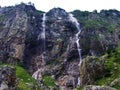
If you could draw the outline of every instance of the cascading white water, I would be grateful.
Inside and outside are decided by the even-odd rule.
[[[42,23],[42,31],[38,36],[38,40],[40,40],[41,39],[43,44],[41,49],[42,53],[41,57],[42,61],[42,66],[45,65],[45,26],[46,28],[45,24],[46,18],[46,13],[43,14]],[[40,79],[41,77],[41,72],[43,72],[43,67],[41,70],[37,65],[38,69],[37,71],[33,73],[32,77],[36,79]]]
[[[40,40],[41,38],[42,42],[42,52],[46,52],[45,51],[45,30],[46,24],[45,26],[46,17],[46,13],[43,14],[42,23],[42,31],[38,36],[38,40]],[[43,53],[43,54],[44,54],[45,53]]]
[[[78,33],[77,33],[75,38],[76,40],[77,47],[79,55],[79,63],[78,66],[79,64],[79,68],[82,62],[81,50],[79,42],[80,38],[79,40],[79,35],[81,32],[80,25],[75,17],[71,14],[69,14],[69,18],[71,22],[72,21],[75,25],[78,31]],[[77,85],[80,85],[80,77],[78,77],[78,81]]]
[[[81,52],[79,41],[80,39],[79,40],[79,35],[81,32],[80,25],[75,17],[74,18],[72,14],[69,14],[69,16],[70,20],[74,23],[78,31],[78,34],[77,32],[75,39],[76,37],[76,42],[79,55],[79,60],[80,58],[79,65],[80,66],[82,61]]]
[[[42,22],[43,20],[42,25],[42,29],[41,38],[45,40],[45,30],[46,24],[45,26],[46,17],[46,13],[43,14]]]
[[[43,40],[42,53],[43,51],[42,56],[42,63],[44,66],[45,62],[45,59],[44,61],[45,57],[45,45],[46,47],[45,42],[45,30],[46,24],[45,26],[46,17],[46,13],[43,14],[42,22],[43,20],[42,24],[42,28],[41,39]]]

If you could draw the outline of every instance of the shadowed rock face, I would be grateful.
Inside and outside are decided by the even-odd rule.
[[[78,31],[74,23],[70,21],[69,17],[69,13],[68,13],[64,10],[60,8],[54,8],[48,12],[46,12],[45,19],[45,40],[40,36],[42,32],[43,28],[42,24],[43,22],[43,12],[37,11],[34,7],[34,6],[29,5],[21,4],[14,7],[12,7],[0,8],[0,62],[3,63],[7,63],[16,64],[18,63],[24,65],[25,67],[31,75],[36,71],[39,69],[41,74],[44,75],[49,75],[54,76],[56,80],[59,85],[66,88],[67,87],[71,89],[72,87],[72,89],[76,87],[78,82],[78,78],[80,75],[80,69],[78,65],[79,61],[79,56],[75,39],[75,35]],[[105,28],[102,28],[98,30],[94,29],[87,29],[83,28],[82,31],[79,36],[80,38],[79,42],[82,50],[82,54],[83,58],[87,56],[87,55],[100,56],[104,54],[108,50],[112,48],[114,48],[118,45],[120,45],[120,37],[119,32],[120,34],[120,28],[117,28],[114,33],[112,33],[108,32]],[[84,61],[82,66],[81,67],[81,71],[83,75],[82,80],[83,86],[87,84],[86,79],[88,79],[90,75],[91,77],[96,76],[96,72],[95,74],[88,73],[89,76],[86,75],[87,72],[92,69],[94,70],[95,68],[90,66],[92,65],[96,67],[102,67],[103,63],[104,62],[98,62],[101,64],[97,65],[93,65],[94,58],[93,57],[92,61],[87,59],[87,61]],[[90,85],[94,80],[94,78],[91,78]],[[43,48],[43,41],[45,43]],[[45,48],[45,51],[42,49]],[[43,56],[44,54],[44,58],[43,60]],[[44,64],[43,66],[43,62],[44,60]]]

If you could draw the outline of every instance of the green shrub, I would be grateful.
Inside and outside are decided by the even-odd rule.
[[[116,25],[114,24],[112,24],[107,21],[100,19],[102,20],[97,20],[89,19],[91,20],[87,20],[86,19],[84,28],[89,29],[95,29],[99,30],[100,28],[104,28],[103,27],[111,33],[113,33],[115,31]]]
[[[56,85],[55,84],[55,80],[50,76],[43,76],[42,80],[45,85],[49,87],[55,87]]]
[[[88,19],[90,20],[86,20],[85,24],[85,28],[89,28],[98,29],[104,27],[108,24],[106,21],[100,20],[96,20]]]
[[[120,86],[118,85],[116,85],[112,86],[118,90],[120,90]]]
[[[78,87],[74,90],[83,90],[82,87]]]
[[[106,73],[105,77],[102,78],[96,81],[96,84],[99,85],[110,85],[112,81],[113,81],[117,78],[119,78],[120,72],[120,65],[119,60],[120,62],[120,56],[119,58],[120,54],[120,47],[118,47],[113,51],[109,52],[109,54],[105,61],[105,72],[103,73]],[[115,88],[119,90],[118,88],[120,88],[120,87],[116,86],[114,86]]]

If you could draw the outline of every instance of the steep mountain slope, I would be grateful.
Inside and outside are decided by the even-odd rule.
[[[109,72],[107,72],[109,65],[105,65],[107,60],[109,63],[109,56],[120,44],[120,27],[119,23],[120,19],[120,12],[116,10],[107,10],[109,11],[104,10],[99,13],[95,12],[97,11],[91,12],[86,12],[88,11],[83,12],[78,10],[71,12],[71,14],[60,8],[54,8],[48,12],[45,13],[40,11],[36,10],[34,6],[22,3],[22,4],[14,6],[8,7],[0,8],[0,64],[6,63],[14,65],[19,65],[26,69],[29,74],[36,80],[43,90],[52,90],[50,89],[59,90],[72,90],[78,87],[83,87],[87,85],[99,83],[103,77],[109,76]],[[83,62],[80,64],[81,57]],[[80,28],[82,31],[78,34]],[[93,90],[91,89],[83,89],[86,90]],[[75,16],[70,16],[73,14]],[[103,58],[102,56],[106,54]],[[114,64],[114,59],[113,62]]]

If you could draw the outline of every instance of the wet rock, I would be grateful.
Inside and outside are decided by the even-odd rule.
[[[78,58],[79,56],[77,46],[75,36],[74,38],[70,38],[69,43],[67,47],[66,56],[67,60],[70,60],[76,58],[74,57]]]

